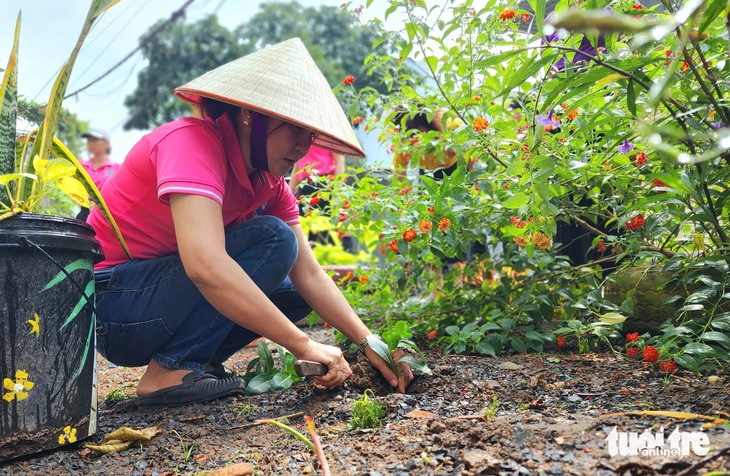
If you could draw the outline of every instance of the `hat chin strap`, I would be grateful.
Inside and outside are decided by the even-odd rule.
[[[254,168],[265,171],[269,170],[267,151],[266,120],[266,116],[252,110],[251,117],[251,163]]]

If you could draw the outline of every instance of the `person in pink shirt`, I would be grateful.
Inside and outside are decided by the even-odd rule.
[[[296,197],[310,195],[319,189],[314,185],[312,178],[317,177],[326,179],[340,175],[345,172],[345,160],[343,155],[335,153],[329,150],[320,148],[316,146],[311,146],[307,154],[294,165],[289,183],[290,188]]]
[[[313,310],[355,343],[392,386],[403,392],[414,377],[409,366],[401,361],[397,376],[367,343],[372,334],[313,256],[299,222],[296,201],[284,178],[298,160],[305,156],[311,145],[353,156],[364,155],[344,112],[300,39],[294,38],[262,49],[213,70],[174,90],[176,95],[194,106],[193,116],[167,123],[142,138],[130,151],[122,167],[104,186],[104,198],[125,240],[131,256],[126,253],[102,214],[94,208],[89,219],[105,252],[105,260],[96,265],[97,350],[111,362],[123,366],[148,366],[137,385],[138,407],[150,409],[205,401],[245,393],[245,381],[228,373],[222,365],[228,357],[261,335],[279,344],[301,359],[325,363],[328,373],[314,378],[317,384],[334,389],[353,374],[340,348],[315,342],[294,324]]]
[[[107,131],[96,128],[90,128],[89,131],[80,136],[86,139],[87,145],[88,159],[81,161],[81,165],[91,178],[98,189],[101,190],[104,184],[119,168],[120,164],[111,160],[109,155],[111,152],[110,141],[110,137]],[[90,209],[83,207],[77,217],[78,218],[84,220],[88,217]]]

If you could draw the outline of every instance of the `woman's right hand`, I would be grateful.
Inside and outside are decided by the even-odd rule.
[[[352,375],[351,369],[340,348],[315,342],[310,339],[309,344],[305,352],[301,355],[296,357],[305,360],[309,360],[325,364],[328,368],[328,373],[322,376],[315,377],[314,382],[319,385],[332,389],[343,383]]]

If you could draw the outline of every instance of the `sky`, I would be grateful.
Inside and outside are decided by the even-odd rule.
[[[146,64],[140,52],[134,55],[102,80],[95,81],[138,47],[138,39],[158,20],[166,19],[185,4],[187,0],[121,0],[97,21],[86,39],[74,66],[66,94],[74,92],[92,83],[90,87],[63,102],[63,106],[93,127],[105,129],[111,134],[112,159],[120,161],[146,131],[123,131],[127,115],[123,100],[136,89],[137,74]],[[46,103],[57,74],[75,45],[91,0],[1,0],[0,5],[0,65],[5,68],[11,51],[16,20],[19,12],[22,14],[18,61],[18,93],[27,100]],[[215,12],[221,24],[231,29],[247,21],[268,0],[195,0],[186,10],[185,22],[193,22]],[[375,0],[372,6],[362,11],[364,21],[377,15],[382,19],[388,2],[384,0]],[[297,0],[303,6],[340,6],[344,0]],[[399,19],[391,17],[387,28],[398,28]],[[357,6],[357,0],[349,8]]]

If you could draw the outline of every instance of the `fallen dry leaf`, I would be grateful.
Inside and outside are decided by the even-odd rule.
[[[685,412],[671,411],[650,411],[635,411],[611,413],[602,415],[598,418],[603,419],[614,416],[664,416],[670,418],[685,420],[708,420],[712,423],[707,423],[701,426],[704,428],[708,428],[727,423],[728,420],[712,416]]]
[[[433,413],[427,411],[419,410],[414,410],[410,412],[409,412],[404,415],[404,417],[408,418],[417,419],[432,418],[437,417],[437,415]]]
[[[97,452],[107,454],[122,451],[130,447],[135,443],[143,444],[147,443],[160,434],[164,425],[161,424],[153,427],[149,427],[141,430],[137,430],[129,427],[122,427],[105,436],[101,442],[97,445],[86,443],[84,447]]]
[[[207,473],[206,472],[207,476],[244,476],[252,474],[252,468],[250,464],[246,463],[238,463],[227,467],[223,468]]]

